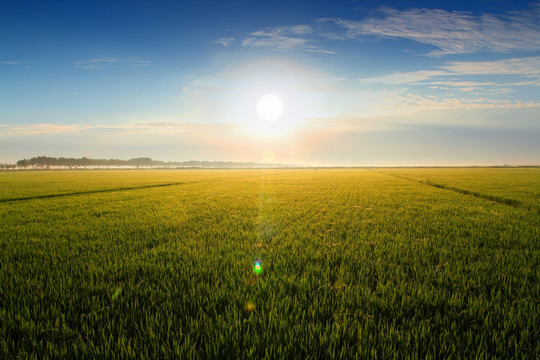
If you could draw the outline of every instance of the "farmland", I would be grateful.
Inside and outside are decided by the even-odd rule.
[[[478,169],[338,169],[74,171],[0,173],[0,358],[42,358],[314,358],[539,358],[540,346],[540,168]],[[262,259],[262,273],[253,273],[253,260]]]

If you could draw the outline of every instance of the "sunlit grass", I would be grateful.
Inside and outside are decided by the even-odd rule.
[[[288,170],[69,172],[2,174],[4,200],[68,191],[79,195],[0,202],[0,357],[57,358],[93,357],[144,358],[293,358],[522,357],[537,358],[540,353],[540,247],[540,221],[538,214],[510,184],[518,184],[536,195],[540,187],[535,181],[539,169],[522,169],[517,177],[492,169],[487,173],[415,170],[393,171],[393,175],[365,170]],[[524,206],[514,206],[421,183],[414,178],[520,201]],[[115,189],[125,190],[82,193],[86,190]],[[175,184],[167,187],[137,187],[166,183]],[[257,258],[264,271],[256,274]]]

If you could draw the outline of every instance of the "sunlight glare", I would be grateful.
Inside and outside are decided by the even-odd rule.
[[[257,113],[262,120],[270,121],[274,121],[280,118],[283,112],[283,104],[280,98],[273,94],[268,94],[261,97],[258,101],[256,107]]]

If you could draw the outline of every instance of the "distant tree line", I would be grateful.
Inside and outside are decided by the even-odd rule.
[[[76,167],[189,167],[212,168],[233,168],[268,167],[269,164],[256,163],[252,162],[212,161],[197,161],[193,160],[180,162],[168,162],[156,160],[146,157],[136,158],[128,160],[110,159],[93,159],[85,157],[79,158],[52,157],[44,156],[31,157],[33,158],[19,160],[14,164],[0,164],[2,169],[25,168],[39,168],[43,169],[51,167],[67,167],[71,168]],[[275,166],[281,166],[276,164]]]
[[[17,161],[16,165],[19,167],[25,167],[34,166],[38,167],[55,166],[75,167],[94,166],[150,166],[157,165],[162,162],[156,162],[149,158],[139,158],[127,160],[111,159],[93,159],[85,157],[79,158],[72,158],[39,156],[28,159],[24,159]]]
[[[15,164],[5,163],[0,163],[0,170],[8,170],[13,169],[17,166]]]

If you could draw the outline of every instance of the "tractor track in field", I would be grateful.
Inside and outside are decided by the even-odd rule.
[[[68,192],[64,193],[46,194],[0,199],[0,204],[3,203],[18,202],[34,200],[56,198],[85,195],[113,192],[130,191],[135,190],[155,188],[177,186],[194,184],[204,182],[204,181],[186,181],[184,182],[177,182],[157,184],[152,184],[136,186],[131,186],[115,188],[100,189],[81,191]],[[241,180],[253,178],[259,178],[264,175],[255,175],[257,176],[252,176],[230,179],[231,180]],[[271,175],[274,176],[286,174],[286,172],[282,173],[275,173]],[[205,181],[210,183],[221,181],[222,180],[217,180],[215,181]]]
[[[135,190],[151,188],[155,188],[172,186],[185,185],[195,183],[193,182],[178,182],[174,183],[156,184],[137,186],[115,188],[101,189],[82,191],[71,192],[51,194],[47,194],[14,198],[0,199],[0,203],[15,202],[32,200],[53,198],[75,196],[101,193],[114,192]]]
[[[464,195],[468,195],[474,197],[491,201],[501,204],[514,207],[522,207],[522,202],[518,200],[492,195],[455,187],[437,183],[432,182],[428,180],[427,181],[415,179],[393,174],[381,173],[382,172],[372,171],[378,174],[389,176],[402,179],[419,183],[423,185],[431,186],[437,188],[450,191]]]

